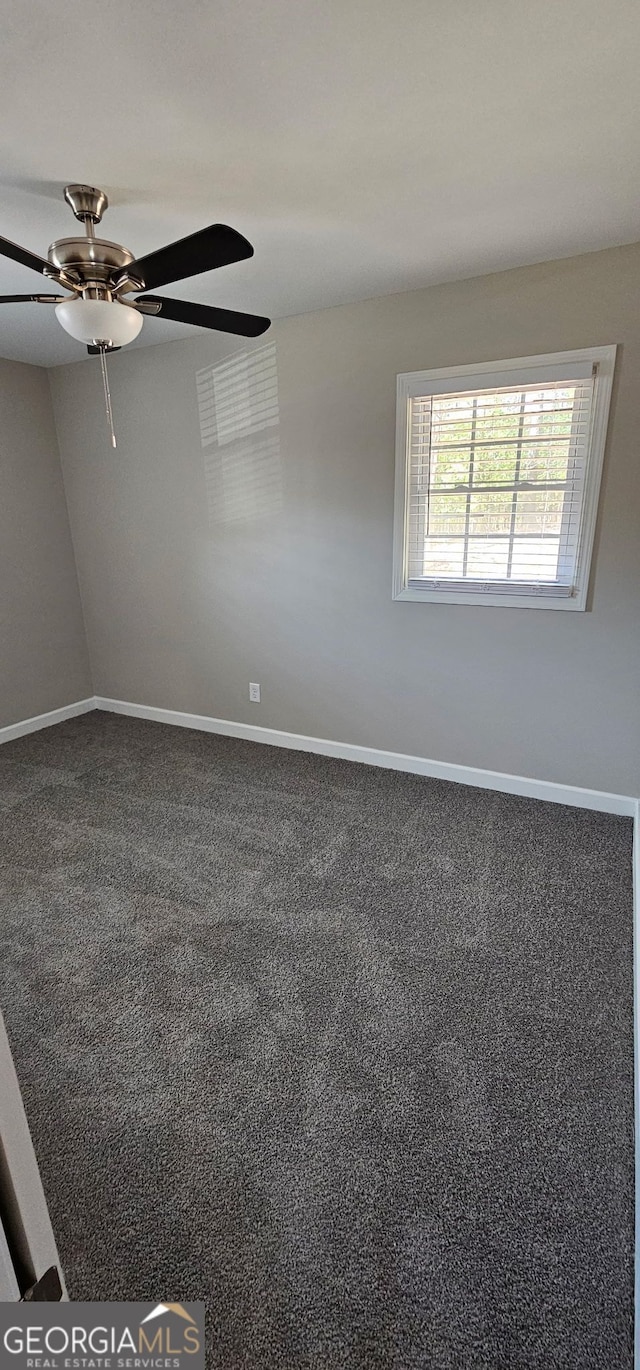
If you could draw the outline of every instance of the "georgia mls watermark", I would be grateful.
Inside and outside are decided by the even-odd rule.
[[[204,1303],[102,1303],[94,1302],[60,1303],[29,1302],[25,1303],[0,1303],[0,1370],[205,1370],[204,1347]]]

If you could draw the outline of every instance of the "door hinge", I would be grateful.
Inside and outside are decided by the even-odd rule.
[[[60,1301],[62,1297],[62,1287],[57,1267],[51,1266],[38,1280],[25,1291],[20,1301]]]

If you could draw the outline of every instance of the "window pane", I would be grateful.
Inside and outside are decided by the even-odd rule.
[[[498,533],[508,534],[510,529],[512,502],[512,492],[489,492],[472,494],[470,500],[470,519],[469,532],[473,535],[489,536]]]
[[[518,438],[520,427],[521,392],[511,392],[509,393],[483,394],[478,397],[475,437],[477,442],[512,440]]]
[[[550,481],[565,480],[574,474],[575,462],[570,456],[570,442],[554,442],[552,443],[534,443],[523,447],[521,455],[520,479],[530,481]]]
[[[429,503],[427,533],[429,537],[462,536],[465,530],[466,495],[443,496],[433,495]]]
[[[471,394],[463,396],[446,396],[432,400],[432,440],[434,445],[462,443],[468,442],[472,435],[472,424],[474,409],[474,398]]]
[[[511,572],[511,578],[534,581],[556,580],[558,573],[559,539],[540,540],[533,538],[522,538],[514,541]]]
[[[468,546],[467,577],[473,579],[482,579],[493,580],[506,578],[508,561],[508,539],[492,540],[476,539],[469,542]]]
[[[523,432],[526,437],[549,436],[570,437],[574,420],[574,390],[551,390],[528,392],[525,398],[524,407]]]
[[[462,484],[466,485],[469,481],[470,463],[470,449],[450,448],[440,449],[432,447],[431,458],[431,482],[432,488],[450,488]]]
[[[515,478],[517,455],[518,449],[516,443],[509,446],[493,446],[486,448],[477,448],[475,452],[473,479],[474,485],[495,483],[504,484],[513,482]]]
[[[441,578],[461,578],[463,573],[464,539],[449,540],[433,538],[425,544],[424,568],[423,575]]]
[[[520,491],[517,496],[515,527],[516,534],[554,533],[559,534],[561,530],[562,515],[564,500],[564,490],[544,490],[539,492],[533,491]]]

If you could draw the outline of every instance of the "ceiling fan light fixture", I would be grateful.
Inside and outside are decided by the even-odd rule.
[[[98,341],[114,347],[122,347],[132,342],[139,334],[143,324],[143,316],[134,307],[115,301],[75,298],[65,300],[56,306],[55,311],[60,324],[73,338],[88,345]]]
[[[0,255],[54,281],[58,287],[74,292],[66,299],[57,294],[0,295],[0,304],[31,303],[54,305],[59,323],[70,336],[87,347],[90,354],[99,353],[106,408],[112,443],[116,447],[105,354],[131,344],[141,331],[144,314],[157,315],[167,320],[245,337],[258,337],[271,325],[268,318],[161,296],[141,294],[131,305],[123,303],[121,294],[155,289],[253,256],[253,247],[243,235],[227,225],[217,223],[137,259],[124,246],[95,236],[95,229],[108,205],[107,196],[97,187],[75,183],[65,187],[64,195],[76,218],[84,224],[85,237],[60,238],[50,245],[46,259],[0,236]]]

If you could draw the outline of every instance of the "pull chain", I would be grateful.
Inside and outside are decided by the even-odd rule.
[[[112,409],[108,378],[105,347],[100,347],[100,356],[107,420],[109,426],[112,446],[116,449],[117,445],[114,429]]]

